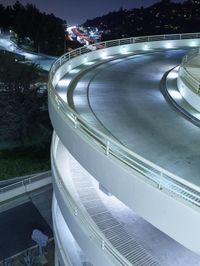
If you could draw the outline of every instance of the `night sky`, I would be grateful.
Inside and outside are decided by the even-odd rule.
[[[67,21],[68,25],[75,24],[80,24],[86,21],[86,19],[91,19],[102,15],[114,10],[118,10],[121,7],[129,9],[130,8],[140,7],[143,5],[144,7],[152,4],[158,2],[157,0],[22,0],[20,1],[22,4],[31,3],[37,6],[42,12],[51,13]],[[0,0],[0,3],[4,5],[12,5],[16,0]],[[173,2],[185,2],[182,0],[177,0]]]

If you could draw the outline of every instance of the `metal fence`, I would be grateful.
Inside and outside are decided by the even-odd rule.
[[[36,261],[40,254],[39,253],[39,245],[35,244],[37,245],[35,245],[13,255],[9,257],[4,259],[5,260],[0,261],[0,266],[6,266],[23,265],[30,265],[25,263],[24,258],[26,258],[28,255],[31,260],[32,258],[32,261]],[[45,249],[45,253],[48,252],[54,252],[54,247],[50,249],[49,245],[52,245],[53,243],[54,239],[53,237],[48,239],[47,247]],[[36,265],[36,263],[32,263],[34,264],[29,264],[32,265]],[[51,265],[53,265],[53,262],[51,262]]]
[[[44,179],[47,178],[51,177],[51,171],[48,171],[44,172],[32,175],[29,177],[22,180],[18,182],[16,182],[7,186],[0,188],[0,196],[5,193],[11,191],[12,191],[16,189],[21,188],[34,183]]]
[[[88,53],[97,49],[103,49],[111,47],[129,44],[159,41],[174,40],[195,39],[199,39],[200,37],[200,33],[185,33],[183,34],[163,35],[144,36],[138,37],[124,38],[122,39],[112,40],[91,45],[85,46],[74,50],[63,55],[58,59],[55,61],[51,69],[50,74],[50,79],[52,79],[52,77],[55,73],[58,68],[66,62],[78,56],[83,54]]]
[[[63,182],[63,180],[61,176],[60,175],[55,162],[55,155],[53,154],[54,150],[52,149],[53,168],[54,170],[56,182],[58,183],[60,188],[62,188],[65,194],[66,200],[65,202],[73,215],[78,218],[78,222],[84,229],[84,230],[88,231],[88,235],[90,235],[90,237],[99,248],[103,250],[116,260],[118,263],[117,265],[131,266],[130,262],[121,254],[117,251],[109,241],[99,229],[96,225],[92,220],[90,216],[84,214],[83,209],[74,199]],[[54,224],[57,228],[57,225],[55,221]],[[61,246],[62,241],[59,241]],[[59,236],[58,232],[57,234],[57,238]],[[55,137],[54,135],[54,140],[52,141],[55,141]]]

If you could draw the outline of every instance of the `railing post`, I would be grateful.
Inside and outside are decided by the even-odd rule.
[[[105,244],[104,240],[102,240],[101,245],[102,250],[106,249],[105,248]]]
[[[27,185],[25,184],[26,180],[22,180],[22,183],[24,187],[25,191],[26,194],[27,192]]]
[[[186,55],[185,58],[185,62],[189,61],[188,60],[188,55]]]
[[[62,187],[62,183],[60,178],[58,179],[59,187],[61,188]]]
[[[108,140],[106,144],[106,149],[105,153],[108,157],[110,148],[109,146],[110,142]]]
[[[74,127],[77,128],[78,120],[77,122],[77,117],[75,115],[74,120]]]
[[[200,89],[200,83],[198,83],[197,95],[198,93],[199,95]]]
[[[161,172],[160,174],[160,178],[158,186],[159,190],[163,189],[162,188],[162,183],[163,177],[163,173]]]

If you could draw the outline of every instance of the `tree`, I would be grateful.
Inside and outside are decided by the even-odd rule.
[[[26,140],[31,139],[31,135],[36,131],[35,127],[39,126],[40,120],[41,110],[45,102],[44,93],[40,92],[40,88],[37,83],[39,76],[39,71],[38,67],[34,64],[29,65],[17,62],[13,58],[3,55],[0,58],[1,63],[0,68],[0,121],[1,125],[0,130],[0,135],[1,139],[11,140],[11,139],[20,144],[24,144]]]
[[[33,42],[34,49],[38,52],[42,52],[54,55],[59,55],[63,53],[64,49],[64,39],[65,33],[63,25],[67,22],[56,17],[52,14],[48,15],[49,14],[41,13],[34,5],[30,4],[24,6],[17,0],[13,6],[8,6],[5,8],[0,4],[0,27],[12,28],[19,38],[17,38],[18,44],[21,42],[27,37]]]

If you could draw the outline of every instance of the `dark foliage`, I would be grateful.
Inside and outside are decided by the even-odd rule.
[[[1,125],[0,130],[0,139],[16,141],[16,143],[23,144],[28,141],[33,140],[36,135],[40,133],[43,134],[48,131],[48,126],[45,124],[48,116],[47,113],[47,92],[41,91],[39,83],[35,83],[39,80],[39,70],[37,66],[33,64],[29,65],[17,62],[12,57],[4,55],[0,55],[1,64],[0,65],[0,121]]]
[[[29,38],[32,42],[34,47],[37,52],[43,52],[48,54],[57,55],[62,54],[64,49],[64,29],[63,24],[66,22],[56,17],[52,14],[48,14],[42,13],[32,4],[28,4],[24,6],[18,1],[12,6],[5,7],[2,5],[0,5],[0,27],[12,29],[17,34],[17,38],[18,44],[24,41],[25,38]]]

